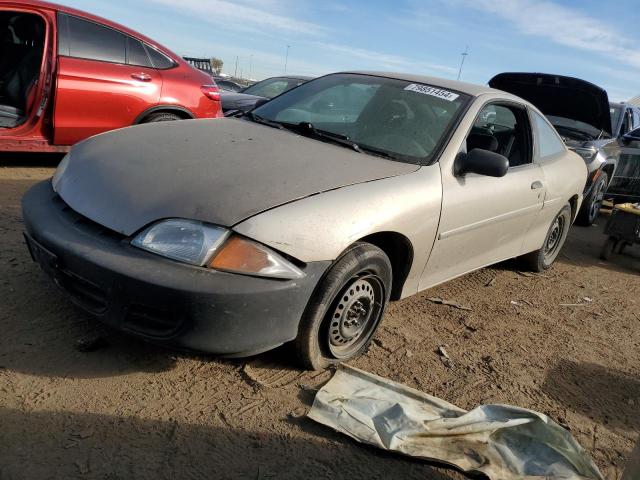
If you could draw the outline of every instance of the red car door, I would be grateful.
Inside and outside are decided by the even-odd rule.
[[[142,112],[158,103],[162,86],[162,75],[152,65],[147,49],[139,40],[109,27],[74,16],[58,13],[58,62],[54,117],[54,143],[58,145],[71,145],[90,136],[110,130],[131,125]]]

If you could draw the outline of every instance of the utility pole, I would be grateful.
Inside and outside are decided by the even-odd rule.
[[[251,54],[250,57],[249,74],[249,81],[252,77],[252,64],[253,54]]]
[[[466,58],[469,54],[469,47],[468,44],[465,50],[461,55],[462,57],[460,66],[457,78],[457,80],[460,80],[463,67]]]
[[[236,57],[235,67],[234,76],[236,78],[237,78],[238,62],[239,59],[237,55]]]
[[[286,52],[285,60],[284,71],[285,75],[287,71],[288,58],[289,52],[290,47],[291,49],[291,45],[287,45]]]

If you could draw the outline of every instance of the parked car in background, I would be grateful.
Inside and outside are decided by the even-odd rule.
[[[213,118],[221,116],[219,91],[211,77],[195,69],[169,50],[150,39],[121,25],[78,10],[35,0],[0,0],[0,147],[2,151],[67,151],[70,145],[98,133],[135,124],[191,118]]]
[[[312,79],[312,77],[298,76],[284,76],[280,77],[271,77],[251,85],[236,93],[228,92],[221,93],[222,108],[225,113],[230,112],[246,112],[254,108],[258,102],[271,99]]]
[[[27,242],[34,257],[76,304],[115,327],[153,341],[191,349],[236,356],[255,354],[291,341],[305,367],[318,368],[357,357],[367,349],[389,300],[402,298],[490,264],[517,257],[536,272],[549,268],[558,256],[580,205],[587,172],[584,161],[565,146],[557,132],[535,107],[518,97],[482,86],[408,74],[354,72],[326,75],[281,95],[240,118],[137,126],[97,136],[76,146],[61,163],[53,178],[33,186],[22,200]]]
[[[621,203],[630,202],[635,203],[640,202],[640,127],[627,133],[604,147],[604,151],[606,155],[617,159],[617,165],[611,182],[607,191],[607,197],[612,197],[616,203]]]
[[[220,89],[221,91],[236,92],[240,92],[247,87],[228,79],[221,77],[214,77],[216,84]]]
[[[616,135],[628,132],[634,121],[632,109],[620,104],[610,104],[607,93],[604,89],[583,80],[559,75],[535,73],[502,73],[489,80],[489,86],[514,94],[531,102],[541,110],[560,134],[567,145],[584,159],[589,171],[589,175],[584,190],[584,202],[576,220],[577,224],[587,226],[593,224],[599,212],[616,167],[616,158],[606,154],[603,147],[614,140]]]

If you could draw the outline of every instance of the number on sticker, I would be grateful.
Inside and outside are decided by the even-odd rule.
[[[433,96],[449,101],[453,101],[457,99],[459,95],[449,91],[439,88],[425,85],[415,84],[409,84],[404,90],[412,91],[418,93]]]

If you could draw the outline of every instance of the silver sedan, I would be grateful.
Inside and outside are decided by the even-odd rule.
[[[581,204],[587,173],[584,161],[566,148],[560,136],[535,107],[518,97],[485,87],[434,78],[402,74],[354,72],[328,75],[299,86],[239,118],[174,122],[139,126],[100,135],[77,145],[61,163],[53,179],[34,186],[22,199],[27,243],[34,258],[74,302],[108,324],[154,342],[230,356],[252,355],[291,341],[305,367],[320,368],[361,355],[374,335],[389,301],[400,299],[487,265],[517,257],[537,272],[549,268],[557,257]]]

